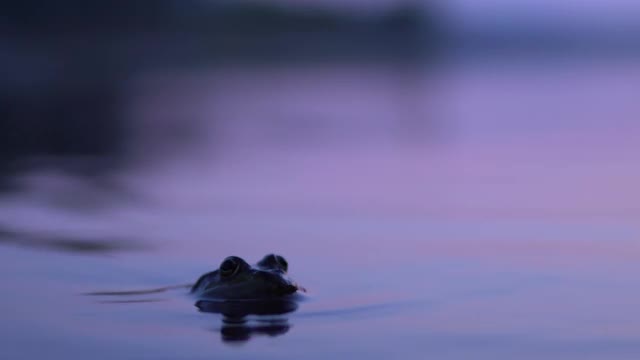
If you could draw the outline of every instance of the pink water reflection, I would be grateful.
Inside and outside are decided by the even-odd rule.
[[[636,164],[640,126],[635,122],[640,109],[630,89],[638,76],[637,65],[591,66],[582,68],[451,68],[438,72],[392,68],[240,69],[199,74],[174,74],[134,88],[131,112],[145,124],[164,113],[167,122],[189,117],[197,135],[187,147],[163,147],[166,134],[140,132],[139,165],[116,177],[142,200],[117,203],[95,214],[56,206],[49,193],[76,196],[93,191],[54,173],[31,174],[26,179],[27,191],[2,200],[2,223],[16,231],[84,237],[133,238],[150,245],[149,250],[95,257],[64,254],[50,255],[40,249],[14,250],[0,254],[4,273],[23,280],[45,279],[57,312],[40,307],[14,337],[27,334],[50,339],[49,329],[63,321],[65,333],[53,338],[64,343],[83,333],[98,350],[111,343],[133,346],[122,352],[163,355],[169,352],[197,358],[218,354],[248,358],[275,348],[274,356],[324,358],[340,351],[373,359],[389,357],[393,348],[408,357],[422,356],[491,359],[527,349],[528,358],[583,358],[587,344],[598,343],[596,354],[630,359],[639,353],[632,345],[640,333],[635,308],[640,295],[633,285],[640,265],[638,216],[640,168]],[[89,291],[163,286],[190,281],[213,268],[227,255],[238,254],[251,262],[272,251],[288,257],[292,276],[309,290],[310,300],[291,316],[292,329],[281,338],[255,340],[240,353],[220,345],[216,332],[219,318],[197,315],[186,294],[169,294],[166,302],[109,307],[69,295]],[[39,304],[34,281],[17,281],[8,275],[4,282],[11,295],[4,298],[8,308]],[[178,91],[180,107],[153,109]],[[333,350],[318,345],[332,343]]]

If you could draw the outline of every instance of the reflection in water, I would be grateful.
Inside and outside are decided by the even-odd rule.
[[[254,335],[260,335],[277,336],[287,333],[291,327],[287,317],[281,316],[294,311],[298,308],[297,300],[301,298],[294,296],[284,298],[265,300],[247,300],[221,301],[199,300],[194,305],[202,312],[214,313],[223,315],[220,331],[222,341],[229,343],[247,342]],[[255,322],[250,322],[248,315],[259,315],[263,316],[276,315],[276,317],[267,317],[255,319]]]
[[[22,233],[4,228],[0,228],[0,244],[12,245],[71,253],[92,253],[99,254],[110,253],[124,251],[132,251],[146,249],[145,245],[133,239],[90,238],[77,238],[72,235],[40,234],[36,234]]]
[[[39,169],[19,178],[21,191],[0,198],[0,273],[4,274],[2,308],[30,310],[4,312],[0,334],[4,358],[131,358],[141,354],[162,359],[173,353],[185,358],[235,358],[322,359],[345,356],[374,360],[394,357],[448,359],[637,359],[640,292],[634,286],[639,268],[637,219],[638,143],[637,64],[618,70],[617,65],[527,67],[461,65],[445,69],[408,69],[402,64],[369,64],[355,61],[347,64],[233,65],[173,73],[158,69],[127,84],[126,105],[100,104],[91,94],[72,99],[82,88],[51,98],[53,112],[64,118],[64,104],[87,100],[72,118],[112,108],[130,118],[132,167],[110,177],[69,178],[66,174]],[[131,284],[177,284],[206,268],[212,254],[245,253],[252,256],[283,248],[306,265],[298,275],[323,298],[298,310],[296,302],[276,304],[196,302],[198,310],[213,314],[194,314],[192,302],[185,289],[170,287],[131,291],[102,291],[72,298],[81,289],[124,289]],[[142,240],[159,248],[151,257],[125,253],[137,243],[111,240],[110,233]],[[0,138],[34,139],[36,148],[50,128],[24,122],[26,136],[0,132]],[[73,133],[53,132],[52,146],[81,150]],[[294,336],[280,336],[265,350],[263,337],[288,333],[291,326],[297,327]],[[240,351],[218,346],[219,341],[248,345]],[[216,328],[215,335],[197,325],[201,320]],[[98,257],[66,256],[70,253],[119,255]],[[48,111],[35,109],[25,119],[38,118]],[[35,100],[25,94],[25,108]]]
[[[260,335],[277,336],[282,335],[288,332],[290,328],[287,318],[281,318],[257,320],[257,324],[249,324],[246,318],[239,318],[223,317],[222,322],[222,326],[220,330],[222,341],[228,343],[237,343],[249,341],[253,335]]]
[[[277,336],[287,333],[291,327],[287,318],[282,315],[298,310],[298,302],[304,298],[300,294],[286,297],[263,300],[235,300],[231,301],[201,300],[196,301],[195,306],[202,312],[222,315],[220,332],[222,341],[230,343],[247,342],[253,335],[260,335]],[[96,302],[103,304],[124,304],[153,303],[167,301],[167,298],[146,298],[144,295],[165,293],[172,290],[186,289],[191,288],[191,283],[157,288],[148,289],[117,291],[99,291],[87,292],[82,295],[96,297],[107,297],[107,299],[101,299]],[[258,315],[258,318],[248,319],[252,315]]]
[[[57,169],[37,161],[32,161],[31,166],[37,167],[13,178],[17,190],[12,194],[5,195],[9,200],[24,197],[28,197],[43,207],[51,207],[61,211],[70,212],[86,213],[91,212],[95,213],[116,208],[124,203],[135,204],[142,204],[146,201],[137,192],[130,188],[120,179],[115,176],[100,175],[102,176],[78,175],[74,174],[74,170],[81,167],[78,160],[73,159],[56,160]]]

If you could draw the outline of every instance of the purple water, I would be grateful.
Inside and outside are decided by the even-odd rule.
[[[636,359],[640,354],[640,318],[636,310],[640,295],[634,282],[640,268],[638,166],[640,102],[636,101],[640,67],[634,63],[599,63],[507,64],[459,64],[436,69],[370,65],[229,68],[154,74],[133,81],[124,113],[138,125],[134,165],[110,179],[127,191],[119,196],[80,179],[45,170],[23,176],[24,191],[3,196],[0,206],[0,226],[3,230],[0,263],[2,283],[0,339],[2,358],[183,359],[324,359],[328,358],[547,359]],[[147,289],[192,282],[232,253],[253,262],[269,252],[281,253],[289,260],[291,276],[310,291],[296,312],[277,318],[281,332],[269,335],[255,331],[247,341],[223,342],[221,315],[198,312],[185,289],[128,297],[86,296],[87,292]],[[254,330],[266,319],[253,316],[248,322]]]

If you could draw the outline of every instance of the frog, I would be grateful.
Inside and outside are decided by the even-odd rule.
[[[237,256],[229,256],[224,259],[216,270],[201,275],[195,283],[167,286],[156,288],[120,291],[98,291],[85,293],[85,295],[116,298],[112,300],[105,299],[98,302],[105,303],[136,303],[161,301],[165,298],[148,298],[148,296],[180,289],[189,289],[189,294],[196,298],[195,306],[200,312],[218,314],[222,315],[222,324],[219,330],[224,342],[245,342],[255,335],[279,336],[287,333],[290,327],[286,314],[296,311],[299,303],[307,297],[300,293],[306,293],[306,289],[294,282],[288,275],[288,263],[282,255],[268,254],[254,265],[250,265],[243,259]],[[257,320],[248,316],[267,316]]]
[[[203,274],[190,289],[190,293],[203,300],[271,300],[289,297],[299,292],[307,292],[304,288],[298,285],[288,276],[288,263],[283,256],[271,253],[266,255],[253,266],[238,256],[229,256],[224,259],[216,270]]]

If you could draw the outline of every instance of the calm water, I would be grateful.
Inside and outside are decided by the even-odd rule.
[[[0,354],[7,359],[143,359],[324,359],[328,358],[541,359],[637,359],[640,354],[640,291],[636,285],[640,262],[640,206],[638,154],[640,130],[636,85],[640,79],[640,67],[630,63],[513,65],[497,64],[453,67],[436,71],[369,66],[227,69],[198,73],[152,74],[132,85],[127,114],[140,123],[136,165],[110,179],[116,191],[50,171],[35,172],[22,178],[26,191],[5,196],[0,203],[0,272],[4,290],[1,297]],[[200,313],[184,288],[149,295],[87,296],[87,292],[136,290],[189,283],[233,253],[253,262],[272,251],[288,258],[291,276],[310,291],[296,312],[278,317],[252,317],[244,324],[225,324],[219,314]]]

